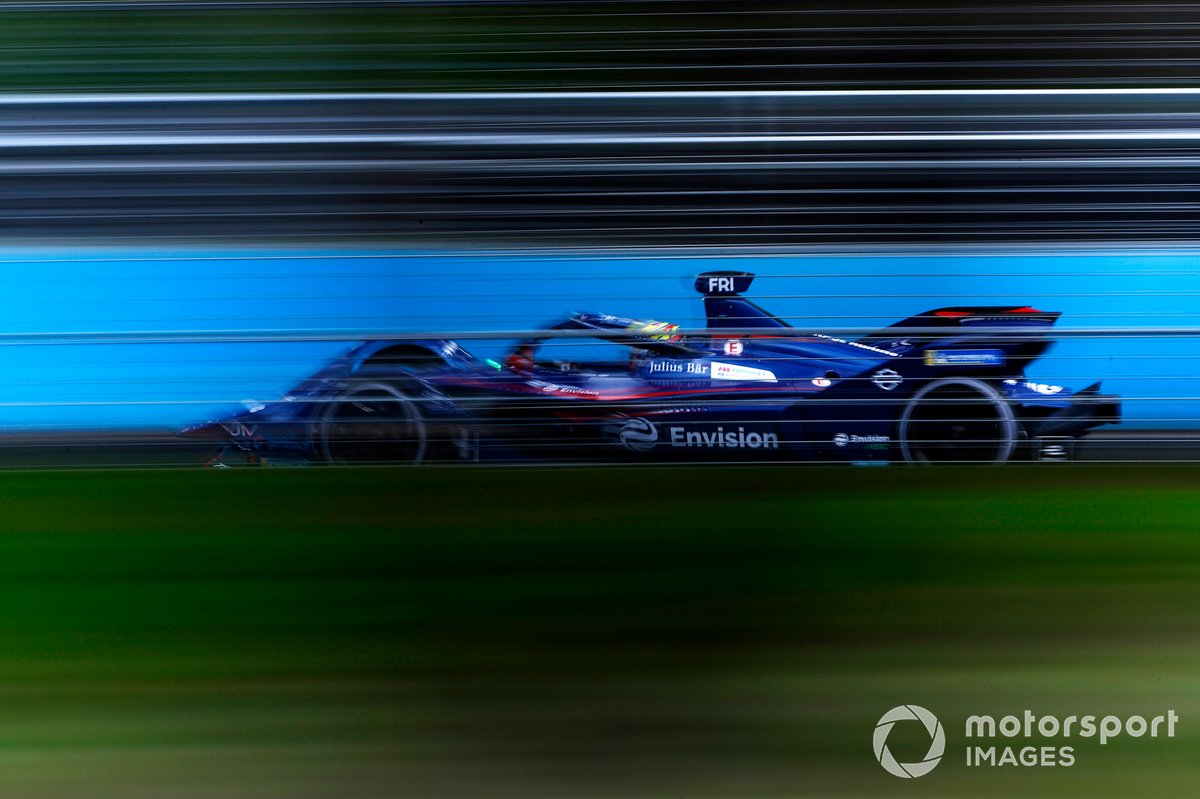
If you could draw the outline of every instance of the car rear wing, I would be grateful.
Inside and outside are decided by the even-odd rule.
[[[704,296],[707,325],[709,329],[769,329],[790,328],[790,325],[741,295],[749,289],[755,277],[754,273],[735,271],[716,271],[703,273],[696,278],[695,289]]]

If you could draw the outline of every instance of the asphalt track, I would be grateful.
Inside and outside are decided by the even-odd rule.
[[[926,796],[1194,794],[1200,786],[1194,755],[1200,714],[1197,630],[1198,496],[1195,468],[866,470],[780,469],[326,470],[26,472],[0,473],[0,741],[0,792],[21,797],[442,797],[858,796],[912,790]],[[1179,714],[1177,738],[1075,741],[1076,764],[1068,768],[969,768],[962,764],[962,722],[969,713],[1020,714],[1026,709],[1043,714]],[[871,732],[884,710],[907,702],[931,708],[947,727],[947,757],[933,773],[910,785],[886,774],[871,757]],[[901,759],[924,747],[899,735],[890,744]]]

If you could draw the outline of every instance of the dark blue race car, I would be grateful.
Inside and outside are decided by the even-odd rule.
[[[250,404],[244,411],[181,431],[184,436],[214,440],[222,448],[215,461],[238,451],[251,461],[278,459],[339,463],[519,460],[579,461],[776,460],[879,462],[1003,462],[1014,459],[1068,460],[1077,438],[1090,429],[1119,420],[1118,399],[1099,393],[1099,382],[1081,390],[1028,381],[1024,370],[1053,344],[1046,336],[1059,315],[1026,307],[953,307],[934,310],[902,321],[859,340],[801,333],[744,297],[755,276],[744,272],[709,272],[695,280],[704,299],[708,329],[684,336],[674,324],[579,312],[547,330],[546,336],[520,342],[503,362],[481,361],[451,340],[382,340],[358,345],[276,401]]]

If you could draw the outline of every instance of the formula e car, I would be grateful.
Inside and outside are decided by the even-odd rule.
[[[1099,382],[1080,390],[1027,380],[1024,370],[1053,344],[1047,335],[1060,314],[1023,306],[939,308],[901,321],[859,340],[799,331],[744,297],[755,275],[728,271],[703,273],[694,284],[704,299],[708,327],[688,333],[674,325],[594,313],[577,313],[516,346],[503,362],[477,359],[455,340],[374,340],[354,347],[276,401],[248,403],[243,411],[183,430],[180,435],[213,440],[224,449],[216,462],[238,451],[252,461],[285,458],[310,462],[361,463],[535,459],[557,461],[794,460],[872,462],[1003,462],[1015,459],[1069,460],[1077,438],[1092,428],[1119,420],[1119,399],[1101,394]]]

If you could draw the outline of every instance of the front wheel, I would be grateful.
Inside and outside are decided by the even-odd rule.
[[[947,378],[933,381],[921,387],[906,404],[899,420],[898,436],[901,453],[906,461],[918,463],[1004,463],[1011,457],[1017,444],[1018,426],[1010,405],[995,388],[980,380],[969,378]]]
[[[424,459],[426,447],[426,429],[420,409],[412,397],[393,385],[381,382],[369,382],[353,386],[331,401],[319,415],[316,434],[317,452],[327,463],[419,463]]]

